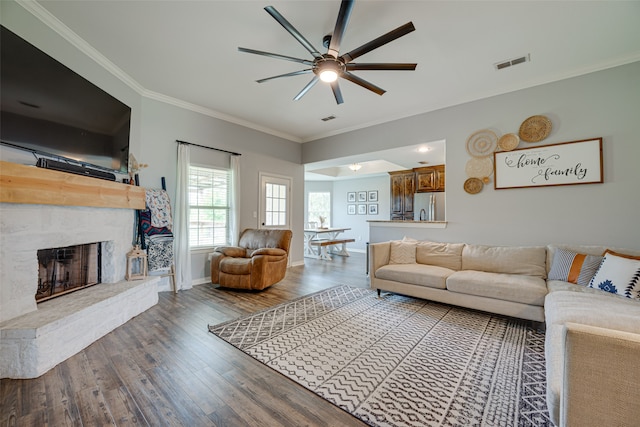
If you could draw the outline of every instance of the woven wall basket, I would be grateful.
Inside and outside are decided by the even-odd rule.
[[[528,118],[521,124],[519,131],[520,139],[527,142],[538,142],[543,140],[550,134],[552,127],[552,123],[547,117],[540,115],[536,115]]]

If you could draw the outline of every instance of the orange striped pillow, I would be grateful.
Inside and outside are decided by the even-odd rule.
[[[549,270],[548,280],[560,280],[584,286],[588,286],[591,279],[595,274],[601,264],[603,257],[578,253],[563,249],[557,249],[555,253],[550,271]]]

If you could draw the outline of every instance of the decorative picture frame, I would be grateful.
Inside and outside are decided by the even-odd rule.
[[[367,200],[367,192],[365,191],[359,191],[358,194],[358,202],[366,202]]]
[[[367,205],[365,204],[358,204],[357,207],[357,211],[358,215],[366,215],[367,213]]]
[[[371,202],[378,202],[378,191],[376,190],[372,191],[369,191],[368,194],[368,201]]]
[[[356,202],[356,192],[347,192],[347,202],[350,203]]]
[[[377,203],[375,204],[369,204],[368,207],[368,214],[371,215],[378,215],[378,205]]]
[[[356,213],[356,205],[354,204],[348,204],[347,207],[347,214],[350,215],[355,215]]]
[[[494,189],[501,189],[586,184],[603,183],[602,137],[586,140],[574,141],[494,153]]]

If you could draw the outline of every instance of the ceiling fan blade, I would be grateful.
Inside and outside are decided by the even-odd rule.
[[[296,101],[302,98],[319,80],[318,76],[314,75],[313,79],[295,96],[293,100]]]
[[[363,55],[394,40],[407,34],[415,30],[413,23],[409,22],[357,48],[341,56],[345,63],[350,62],[358,57]]]
[[[341,74],[341,77],[354,83],[375,93],[379,95],[383,95],[386,91],[380,87],[376,86],[369,82],[354,75],[346,71]]]
[[[338,105],[343,103],[344,102],[339,85],[338,81],[337,80],[333,82],[332,81],[331,86],[336,102]]]
[[[274,76],[257,80],[255,81],[258,83],[262,83],[271,80],[284,77],[288,77],[310,73],[314,70],[310,69],[304,69],[306,70],[302,70],[288,73]]]
[[[278,54],[262,51],[251,49],[246,48],[238,47],[238,51],[242,52],[260,55],[274,58],[279,59],[287,60],[312,66],[314,64],[313,61],[309,60],[292,57],[284,55]]]
[[[341,42],[344,32],[346,29],[354,3],[354,0],[342,0],[334,31],[331,35],[331,40],[328,49],[328,54],[336,58],[338,57]]]
[[[293,27],[273,6],[268,6],[263,8],[294,37],[300,43],[316,58],[323,56],[318,52],[316,48],[311,45],[298,30]]]
[[[347,71],[364,70],[415,70],[417,63],[359,63],[350,63],[346,64]]]

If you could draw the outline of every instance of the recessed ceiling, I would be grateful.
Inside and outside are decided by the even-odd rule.
[[[640,2],[584,1],[383,1],[357,0],[342,45],[343,49],[352,49],[409,21],[415,23],[415,31],[361,57],[362,62],[418,62],[417,71],[359,71],[358,75],[387,90],[382,97],[349,82],[341,83],[345,104],[337,105],[330,89],[318,84],[299,101],[291,100],[310,79],[306,75],[274,80],[260,84],[254,80],[301,69],[300,64],[238,52],[239,46],[304,58],[309,53],[262,8],[268,4],[272,5],[313,44],[322,51],[322,37],[333,29],[340,5],[339,1],[171,1],[74,1],[42,0],[38,3],[143,88],[146,96],[179,102],[201,111],[299,142],[304,142],[412,115],[640,60]],[[495,64],[530,54],[530,61],[497,71]]]
[[[420,144],[368,153],[325,161],[307,164],[305,166],[305,181],[317,181],[357,179],[379,175],[387,175],[389,171],[404,170],[428,166],[446,164],[445,157],[445,141],[434,141]],[[355,172],[348,167],[356,162],[362,167]]]

